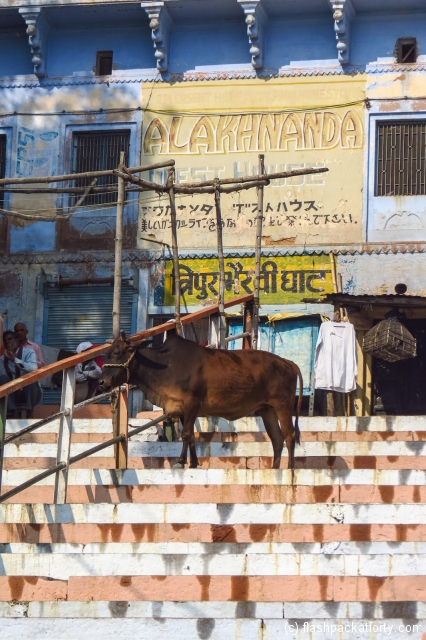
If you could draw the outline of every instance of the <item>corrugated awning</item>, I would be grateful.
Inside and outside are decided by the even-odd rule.
[[[343,306],[363,306],[402,307],[419,308],[426,307],[426,297],[394,294],[390,295],[354,295],[342,293],[330,293],[319,299],[303,299],[302,302],[308,303],[314,303],[333,304]]]

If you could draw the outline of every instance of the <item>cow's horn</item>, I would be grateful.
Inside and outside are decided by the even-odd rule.
[[[122,330],[120,332],[120,339],[121,341],[125,341],[126,335],[125,336],[125,332],[126,331]]]

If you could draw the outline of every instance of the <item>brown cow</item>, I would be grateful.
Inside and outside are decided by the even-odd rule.
[[[198,467],[194,435],[194,421],[199,416],[218,416],[232,421],[254,413],[262,418],[267,432],[272,442],[274,455],[273,468],[279,469],[284,440],[288,450],[288,467],[293,469],[295,443],[300,441],[298,422],[303,389],[302,377],[299,368],[292,362],[265,351],[243,350],[228,351],[207,348],[177,336],[172,330],[161,347],[146,349],[150,342],[145,340],[132,344],[123,333],[113,343],[106,359],[100,384],[103,390],[108,390],[128,381],[141,389],[149,401],[162,408],[172,418],[181,418],[183,425],[183,445],[181,454],[175,468],[183,468],[187,460],[188,445],[190,452],[190,468]],[[299,397],[294,427],[292,417],[296,396],[297,376],[299,380]]]

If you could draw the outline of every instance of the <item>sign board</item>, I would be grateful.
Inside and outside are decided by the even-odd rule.
[[[318,298],[321,294],[333,292],[330,262],[328,256],[292,256],[284,257],[262,258],[261,263],[260,288],[260,304],[286,304],[299,303],[302,298]],[[219,287],[219,267],[217,259],[189,259],[180,261],[181,302],[187,306],[216,303],[218,299]],[[255,258],[231,258],[225,257],[225,301],[254,291],[254,280]],[[164,287],[164,306],[174,306],[173,283],[173,261],[167,260]]]
[[[258,80],[221,81],[167,85],[144,86],[144,96],[149,105],[144,117],[142,165],[174,157],[176,164],[176,179],[179,184],[213,179],[257,175],[259,153],[265,153],[265,170],[269,173],[309,167],[328,167],[329,173],[275,180],[265,189],[264,208],[263,246],[270,247],[298,244],[347,243],[360,241],[362,221],[363,111],[362,103],[365,80],[347,77],[326,78],[282,78],[268,81]],[[213,195],[181,195],[176,198],[179,248],[216,248],[216,221]],[[254,247],[257,204],[256,189],[222,196],[224,247]],[[149,240],[171,244],[169,198],[148,193],[140,197],[139,234],[141,247],[153,247]],[[165,182],[167,171],[151,171],[150,180]]]

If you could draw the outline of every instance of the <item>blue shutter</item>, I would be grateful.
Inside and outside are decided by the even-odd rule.
[[[87,341],[97,344],[104,344],[106,340],[112,338],[113,285],[73,285],[64,287],[54,286],[46,286],[45,293],[45,303],[43,344],[50,346],[75,352],[76,347],[80,342]],[[123,282],[121,294],[121,319],[120,326],[127,334],[131,334],[135,329],[133,325],[136,315],[137,295],[134,288],[128,282]],[[55,404],[60,402],[60,389],[56,390],[44,390],[43,400],[45,404]]]

